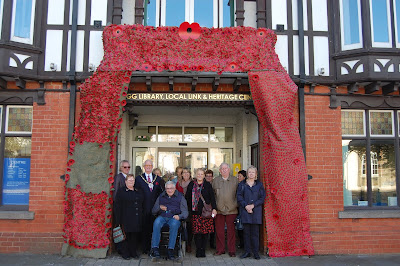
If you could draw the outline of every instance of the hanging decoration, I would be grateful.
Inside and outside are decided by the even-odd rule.
[[[297,88],[281,65],[275,50],[276,36],[272,30],[246,27],[218,28],[202,28],[196,23],[190,24],[185,22],[179,27],[154,27],[138,25],[109,25],[103,31],[104,58],[94,74],[80,88],[81,113],[71,141],[65,179],[65,217],[64,232],[65,244],[62,253],[92,257],[105,257],[110,241],[111,218],[113,198],[113,177],[115,173],[117,137],[123,121],[122,117],[131,75],[133,71],[152,71],[215,72],[219,74],[223,72],[248,72],[252,96],[262,129],[261,142],[262,177],[267,193],[265,205],[265,215],[269,252],[271,256],[314,255],[311,237],[309,233],[309,219],[306,168],[296,124],[293,115]]]

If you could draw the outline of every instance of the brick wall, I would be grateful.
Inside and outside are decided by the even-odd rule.
[[[46,104],[41,106],[34,103],[33,108],[33,118],[30,185],[29,211],[36,213],[33,220],[0,220],[0,252],[59,253],[63,242],[62,233],[64,217],[63,212],[64,186],[64,181],[59,178],[64,174],[66,167],[68,135],[69,93],[53,92],[46,92],[45,96]],[[55,89],[62,89],[62,83],[47,83],[44,87]]]
[[[308,173],[314,177],[309,182],[309,198],[311,229],[311,233],[316,254],[400,253],[400,219],[338,219],[338,212],[343,210],[343,194],[340,109],[329,109],[329,96],[306,95],[305,100],[306,123],[307,163]],[[46,105],[40,106],[34,104],[33,111],[33,119],[30,198],[29,210],[35,213],[35,220],[0,220],[0,252],[60,253],[62,242],[64,183],[59,176],[64,174],[67,155],[67,146],[69,99],[69,93],[53,92],[46,92]],[[191,91],[191,84],[174,84],[174,91]],[[196,87],[196,91],[212,91],[210,84],[201,84]],[[147,91],[145,84],[135,84],[132,90],[137,91]],[[154,91],[168,91],[168,87],[165,83],[155,86]],[[48,83],[45,88],[61,89],[63,84],[57,83]],[[219,86],[218,91],[232,91],[232,87],[224,84]],[[328,93],[329,89],[325,87],[316,87],[314,92],[323,93]],[[239,91],[248,91],[248,86],[242,86]],[[27,87],[36,88],[36,84],[27,83]],[[77,118],[80,108],[78,95]],[[293,112],[298,116],[298,105]],[[264,249],[268,245],[265,237],[264,242]]]
[[[307,168],[309,174],[314,177],[309,182],[309,199],[311,226],[311,233],[316,254],[354,254],[377,253],[400,253],[400,219],[338,219],[338,212],[343,210],[343,187],[342,164],[341,133],[341,113],[340,108],[334,109],[329,108],[329,96],[322,96],[306,95],[305,100]],[[325,87],[316,87],[315,92],[326,93],[330,90]]]

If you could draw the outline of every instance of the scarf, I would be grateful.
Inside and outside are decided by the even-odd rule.
[[[179,184],[182,188],[184,192],[183,194],[186,195],[188,185],[189,185],[191,181],[190,179],[186,181],[183,180],[183,178],[180,182],[180,184]]]
[[[194,181],[194,183],[192,191],[192,211],[196,211],[197,210],[197,206],[199,201],[204,182],[200,185],[196,182],[198,181]]]

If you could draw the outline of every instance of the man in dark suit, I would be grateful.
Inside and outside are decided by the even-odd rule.
[[[129,161],[125,160],[122,160],[120,163],[120,173],[115,176],[114,179],[114,191],[113,198],[115,202],[117,192],[121,187],[125,187],[125,179],[130,170],[130,166]]]
[[[152,173],[153,167],[153,162],[150,160],[146,160],[144,163],[144,173],[136,177],[135,186],[138,189],[142,190],[144,197],[144,205],[143,212],[144,210],[143,221],[142,242],[143,252],[148,254],[150,250],[151,239],[151,235],[153,227],[154,218],[152,214],[152,209],[156,200],[161,193],[164,189],[164,182],[162,178]]]

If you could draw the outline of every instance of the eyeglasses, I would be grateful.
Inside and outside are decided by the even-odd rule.
[[[147,166],[151,166],[152,167],[154,165],[143,165],[146,167]]]
[[[134,179],[130,179],[126,181],[129,181],[127,182],[132,181],[130,182],[136,181]]]
[[[123,168],[127,168],[130,169],[132,167],[128,166],[123,166]]]

